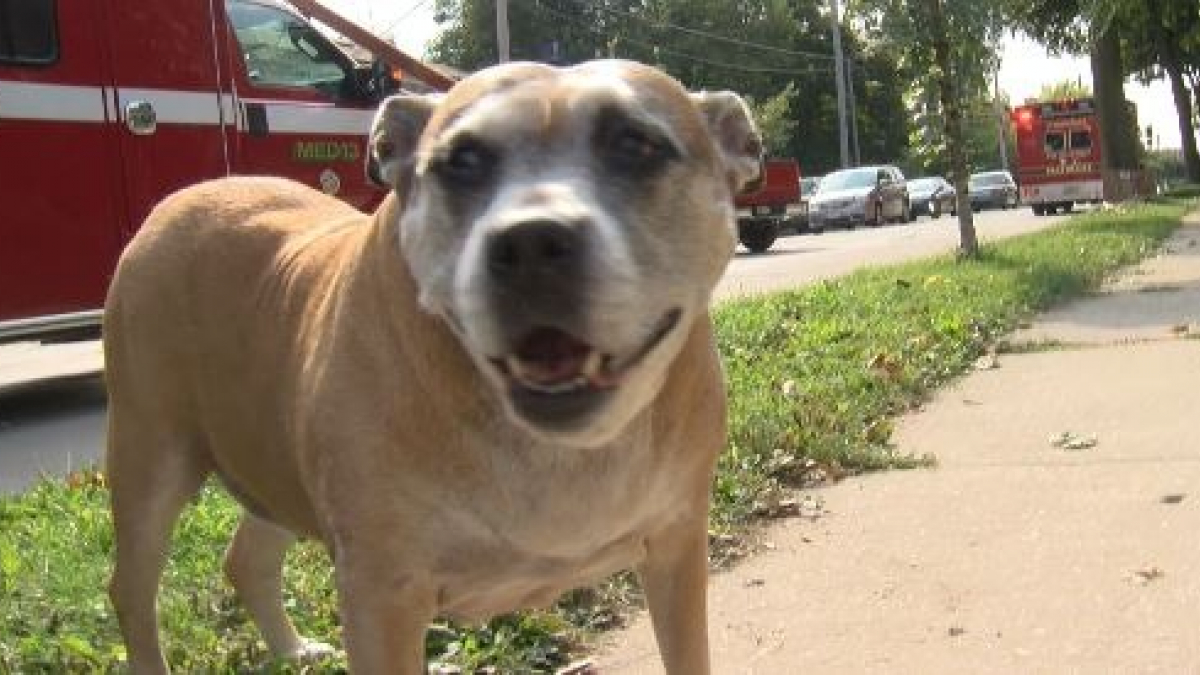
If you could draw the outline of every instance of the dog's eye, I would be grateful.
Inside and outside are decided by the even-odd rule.
[[[467,185],[477,185],[487,180],[493,172],[497,159],[495,153],[483,143],[474,139],[464,139],[458,142],[436,161],[434,168],[438,175],[450,182]]]
[[[627,127],[617,132],[608,141],[608,156],[618,170],[638,174],[653,173],[669,160],[676,156],[673,146],[667,141],[655,137],[637,128]]]

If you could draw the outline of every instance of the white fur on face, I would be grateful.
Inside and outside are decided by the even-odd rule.
[[[711,291],[731,255],[735,241],[732,204],[719,166],[708,167],[690,157],[681,140],[671,138],[686,154],[668,176],[648,179],[665,183],[634,187],[653,195],[644,207],[632,208],[615,182],[596,169],[594,129],[601,112],[616,108],[666,136],[674,133],[671,120],[643,104],[631,85],[613,72],[561,79],[550,93],[548,83],[484,96],[465,109],[424,146],[427,153],[457,134],[469,133],[498,149],[503,164],[485,198],[460,194],[438,183],[422,157],[417,158],[415,186],[401,224],[402,251],[420,288],[420,301],[427,310],[450,318],[466,350],[504,398],[505,382],[490,362],[513,351],[513,330],[505,330],[507,318],[494,304],[485,251],[488,235],[515,224],[541,219],[587,223],[586,278],[578,299],[584,317],[571,333],[614,359],[631,358],[649,341],[665,315],[675,310],[682,314],[678,326],[628,372],[607,407],[584,428],[564,433],[529,428],[536,435],[578,447],[607,442],[653,400],[696,318],[705,311]]]

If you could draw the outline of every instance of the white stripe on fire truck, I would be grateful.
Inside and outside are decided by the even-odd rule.
[[[64,121],[103,122],[106,118],[106,109],[104,93],[100,87],[33,83],[9,81],[0,81],[0,119],[30,119]]]
[[[214,92],[193,92],[157,89],[99,87],[0,81],[0,118],[96,122],[124,118],[124,105],[137,100],[148,101],[154,108],[157,122],[161,124],[192,124],[201,125],[236,124],[241,131],[246,129],[244,110],[233,95]],[[364,135],[368,133],[374,110],[337,108],[332,105],[257,99],[240,99],[243,104],[261,104],[265,109],[270,133],[298,133]]]
[[[339,108],[329,105],[243,99],[243,104],[260,104],[265,108],[269,133],[293,133],[338,134],[365,136],[369,131],[375,111],[367,109],[351,109]]]
[[[215,125],[221,124],[221,104],[220,95],[216,92],[193,92],[153,89],[139,89],[118,87],[118,99],[121,103],[122,115],[125,106],[134,101],[147,101],[153,106],[157,122],[172,124]]]

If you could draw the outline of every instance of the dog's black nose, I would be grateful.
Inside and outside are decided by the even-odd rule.
[[[582,256],[582,237],[578,227],[550,219],[539,219],[514,224],[489,236],[486,253],[488,269],[496,280],[509,283],[548,281],[575,270]]]

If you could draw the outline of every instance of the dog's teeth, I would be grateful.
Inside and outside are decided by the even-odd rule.
[[[588,355],[581,369],[583,378],[589,380],[595,377],[600,371],[603,365],[604,356],[597,350],[593,349]]]
[[[570,381],[554,384],[543,384],[525,381],[524,384],[527,388],[540,393],[551,394],[561,394],[568,393],[579,390],[587,386],[587,380],[581,377]]]
[[[505,360],[509,373],[514,378],[521,381],[528,380],[524,366],[521,360],[513,356],[508,356]]]

